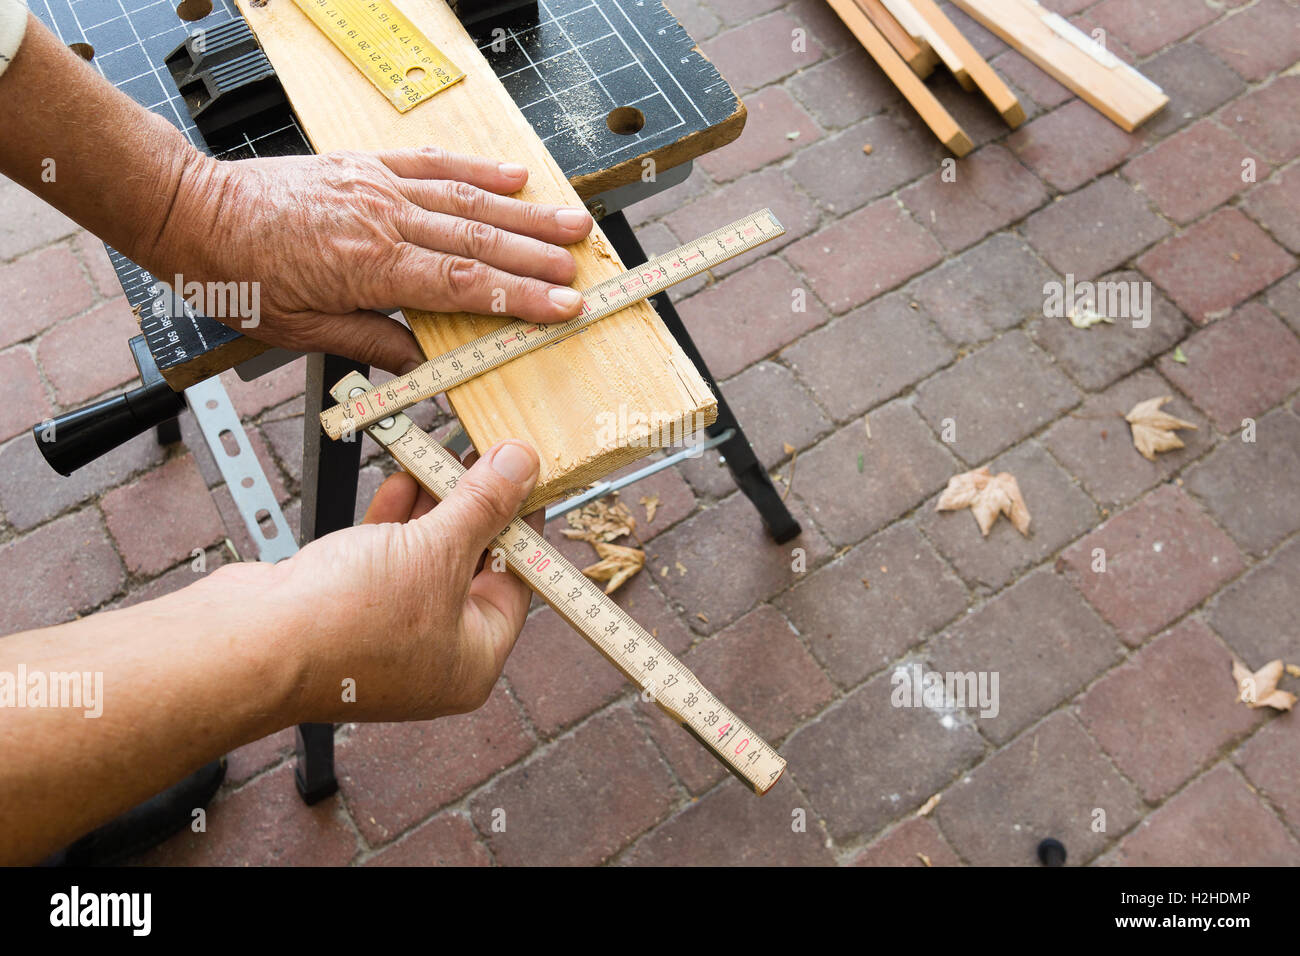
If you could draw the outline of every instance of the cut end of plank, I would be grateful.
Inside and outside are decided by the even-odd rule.
[[[973,142],[959,126],[954,133],[946,140],[944,140],[944,145],[959,158],[963,157],[972,151],[973,147]]]

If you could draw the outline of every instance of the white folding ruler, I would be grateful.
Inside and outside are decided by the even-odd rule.
[[[785,230],[769,209],[764,209],[602,282],[583,293],[582,313],[573,320],[547,325],[516,321],[426,362],[408,373],[323,411],[320,417],[323,429],[333,439],[339,439],[346,431],[363,428],[392,414],[462,384],[509,361],[573,335],[616,312],[784,234]]]
[[[784,770],[787,762],[744,722],[711,694],[691,671],[547,541],[520,518],[515,518],[489,547],[494,554],[499,548],[509,569],[544,600],[648,697],[701,741],[730,770],[760,795],[770,789]],[[399,411],[367,428],[367,432],[435,498],[442,501],[456,486],[466,470],[459,460]],[[331,389],[331,395],[340,403],[371,390],[370,382],[354,371]]]

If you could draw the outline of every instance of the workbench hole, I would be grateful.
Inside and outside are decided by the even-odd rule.
[[[84,60],[91,61],[95,54],[93,46],[88,43],[82,42],[75,42],[68,45],[70,49]]]
[[[240,450],[238,442],[232,430],[228,429],[224,429],[219,434],[219,439],[227,455],[234,458],[240,454]]]
[[[255,481],[252,477],[246,476],[241,481],[241,486],[246,489],[250,489],[255,485]]]
[[[277,536],[278,531],[269,513],[266,509],[261,509],[255,515],[255,519],[263,535],[266,540],[272,540]]]
[[[205,404],[206,408],[211,409],[217,409],[219,402],[215,399],[208,399]]]
[[[183,0],[176,8],[177,15],[184,21],[191,22],[197,21],[211,14],[213,7],[212,0]]]
[[[406,79],[413,83],[418,83],[422,81],[426,78],[427,74],[423,68],[417,67],[412,67],[406,74]]]
[[[614,133],[620,135],[634,135],[642,130],[645,125],[645,114],[635,107],[625,106],[612,110],[607,117],[607,126]]]

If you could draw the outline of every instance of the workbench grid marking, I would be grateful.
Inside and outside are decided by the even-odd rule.
[[[596,124],[604,125],[604,116],[597,121],[588,117],[578,118],[567,106],[562,96],[595,82],[605,97],[605,113],[618,106],[635,105],[622,102],[611,94],[603,79],[634,66],[640,67],[642,75],[653,84],[655,92],[646,94],[636,103],[663,94],[658,84],[639,63],[632,51],[617,33],[602,10],[593,2],[556,17],[545,4],[538,5],[547,15],[521,33],[511,28],[506,30],[507,35],[527,61],[527,65],[499,76],[503,82],[528,71],[535,73],[547,90],[547,95],[519,107],[526,112],[552,99],[567,121],[567,126],[543,138],[543,143],[549,143],[568,133],[574,134],[593,156],[601,155],[597,149]],[[611,37],[617,38],[621,50],[631,60],[604,74],[598,73],[581,50]],[[589,10],[596,10],[609,28],[609,32],[580,44],[576,43],[562,21]],[[545,57],[534,59],[519,37],[542,29],[552,23],[566,42],[565,47]],[[575,54],[586,69],[588,76],[582,76],[580,82],[556,89],[541,66]],[[628,146],[640,146],[646,138],[642,130],[626,140]],[[685,123],[674,108],[678,122],[666,129],[674,129]],[[493,51],[490,41],[479,48],[486,54]]]

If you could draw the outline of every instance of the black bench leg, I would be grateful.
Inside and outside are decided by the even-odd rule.
[[[159,445],[167,445],[180,442],[182,437],[180,427],[179,418],[173,418],[162,422],[155,426],[155,432],[156,440]]]
[[[651,303],[671,333],[711,387],[718,401],[718,419],[706,431],[710,437],[720,435],[728,429],[734,429],[733,437],[718,447],[739,488],[754,504],[772,538],[779,544],[790,541],[801,533],[800,525],[788,509],[756,455],[701,355],[670,300],[667,291],[651,297]],[[626,265],[630,267],[648,260],[623,212],[607,215],[599,224]]]
[[[327,389],[353,369],[367,375],[369,367],[337,356],[314,354],[308,356],[304,419],[304,446],[300,543],[304,545],[333,531],[353,526],[361,451],[360,435],[353,441],[331,441],[322,433],[318,420],[320,411],[335,404]],[[334,771],[334,726],[330,724],[304,724],[297,727],[295,781],[304,802],[313,804],[335,793],[338,786]]]

